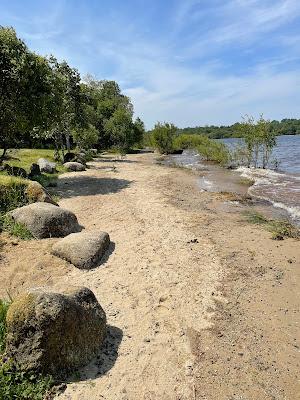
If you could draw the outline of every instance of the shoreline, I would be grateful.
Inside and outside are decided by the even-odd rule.
[[[0,290],[2,297],[6,295],[6,288],[13,295],[32,285],[52,285],[58,289],[63,289],[72,284],[86,285],[92,289],[107,313],[110,333],[103,357],[80,372],[82,381],[68,384],[60,399],[120,399],[124,400],[159,399],[226,399],[295,400],[300,392],[299,357],[300,339],[297,333],[300,323],[300,303],[299,296],[300,278],[299,241],[290,238],[279,242],[270,239],[270,233],[257,226],[247,223],[240,213],[250,205],[228,206],[229,194],[200,192],[197,187],[197,176],[185,170],[153,164],[155,154],[127,156],[123,161],[106,158],[90,163],[91,168],[87,172],[74,174],[70,173],[60,176],[57,191],[61,197],[60,205],[75,212],[84,226],[108,231],[115,243],[115,250],[104,265],[90,271],[81,271],[50,255],[48,251],[55,239],[25,242],[4,238],[7,242],[2,249],[0,263],[3,278]],[[104,373],[104,366],[110,363],[110,369]]]
[[[229,169],[208,161],[204,161],[195,153],[189,150],[181,156],[166,156],[162,164],[176,167],[189,169],[199,174],[199,189],[215,193],[228,191],[241,195],[248,195],[254,200],[256,200],[261,211],[271,218],[288,220],[291,224],[300,227],[299,187],[300,177],[297,173],[293,174],[270,169],[238,167],[234,169]]]

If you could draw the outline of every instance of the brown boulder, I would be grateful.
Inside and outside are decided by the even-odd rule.
[[[31,290],[15,299],[8,310],[7,323],[6,354],[23,370],[32,370],[45,373],[49,373],[55,376],[62,376],[71,371],[86,364],[94,357],[98,355],[106,333],[106,317],[105,313],[91,290],[83,287],[74,289],[66,293],[53,293],[41,289]]]

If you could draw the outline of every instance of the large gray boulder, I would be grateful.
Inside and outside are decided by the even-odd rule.
[[[51,174],[57,172],[56,169],[56,163],[50,161],[44,158],[40,158],[37,163],[38,163],[41,172],[42,172]]]
[[[9,212],[8,214],[15,222],[22,223],[31,233],[35,238],[39,239],[51,237],[63,237],[75,232],[79,232],[82,228],[78,223],[75,214],[70,211],[45,202],[38,202],[18,208]]]
[[[85,171],[86,169],[84,165],[78,162],[67,162],[62,165],[69,171]]]
[[[52,254],[53,254],[68,261],[80,269],[89,269],[99,265],[103,256],[110,244],[110,239],[108,233],[94,230],[90,231],[85,231],[78,233],[73,233],[55,243],[52,248]]]
[[[31,181],[27,186],[25,193],[30,201],[31,202],[44,202],[52,204],[58,206],[58,204],[53,200],[51,196],[41,184],[35,181]]]
[[[63,294],[50,292],[43,289],[33,289],[15,299],[9,309],[7,316],[6,354],[13,359],[22,370],[31,370],[51,374],[58,377],[86,364],[94,357],[98,355],[106,333],[106,315],[93,293],[90,289],[84,287],[73,289]]]

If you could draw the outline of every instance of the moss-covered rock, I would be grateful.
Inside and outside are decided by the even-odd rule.
[[[37,202],[16,209],[9,212],[9,215],[15,222],[23,224],[35,238],[39,239],[51,237],[63,237],[75,232],[81,231],[82,227],[78,224],[77,217],[70,211],[46,202]]]
[[[51,196],[41,184],[35,181],[31,181],[27,186],[25,193],[27,196],[30,202],[44,202],[52,204],[57,206],[57,203],[53,200]]]
[[[7,329],[6,352],[22,370],[32,370],[53,375],[57,377],[63,376],[75,369],[86,364],[99,353],[106,333],[106,316],[92,291],[87,288],[78,288],[63,294],[48,292],[41,289],[31,290],[15,299],[9,309],[7,316]]]

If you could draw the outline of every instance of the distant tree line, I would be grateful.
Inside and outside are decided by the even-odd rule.
[[[213,126],[215,125],[207,126],[190,127],[179,129],[179,133],[188,134],[201,134],[214,139],[226,138],[235,137],[241,137],[241,133],[240,128],[241,123],[236,123],[229,126]],[[283,119],[280,121],[275,121],[277,120],[270,121],[270,129],[274,132],[275,136],[284,135],[293,135],[300,134],[300,119]]]
[[[53,56],[47,58],[36,54],[28,49],[26,45],[16,34],[13,28],[0,26],[0,150],[0,162],[4,157],[6,152],[9,148],[22,147],[55,147],[58,154],[63,153],[75,145],[81,148],[87,148],[93,146],[103,149],[110,147],[115,147],[121,152],[126,152],[134,145],[141,142],[144,132],[144,125],[140,118],[133,120],[133,107],[129,98],[122,93],[118,84],[114,81],[98,80],[90,76],[82,78],[77,70],[68,65],[66,61],[60,62]]]

